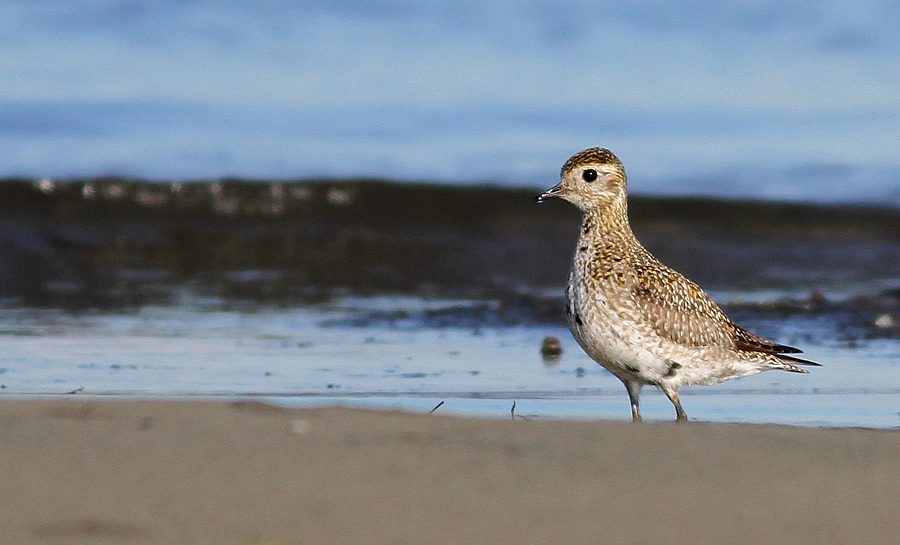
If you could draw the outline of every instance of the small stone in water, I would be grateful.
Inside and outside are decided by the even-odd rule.
[[[541,354],[544,359],[558,360],[563,352],[562,347],[560,342],[557,338],[550,336],[543,338],[541,349]]]

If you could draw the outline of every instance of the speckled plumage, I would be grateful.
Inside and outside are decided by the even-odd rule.
[[[639,394],[642,386],[646,384],[660,387],[674,404],[679,422],[687,419],[678,397],[679,387],[692,384],[711,384],[772,369],[806,373],[798,365],[819,365],[786,354],[800,353],[798,349],[778,344],[753,334],[734,324],[699,286],[658,261],[634,236],[627,217],[627,181],[623,164],[607,149],[591,148],[573,155],[562,167],[560,183],[540,196],[539,200],[555,196],[570,201],[583,211],[583,221],[566,292],[568,322],[573,335],[588,355],[615,375],[625,384],[631,402],[634,421],[640,421]]]

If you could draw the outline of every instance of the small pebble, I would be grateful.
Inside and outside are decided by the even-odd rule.
[[[560,341],[557,338],[550,336],[544,338],[541,347],[541,355],[546,360],[556,361],[559,360],[563,351]]]

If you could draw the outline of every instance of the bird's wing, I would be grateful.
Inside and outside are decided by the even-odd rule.
[[[676,343],[691,346],[734,346],[733,328],[736,328],[722,311],[700,287],[677,272],[659,263],[635,265],[631,295],[644,320],[657,334]]]
[[[635,266],[634,271],[635,282],[632,289],[632,295],[646,322],[660,335],[677,343],[692,346],[708,346],[713,345],[728,346],[741,350],[767,353],[787,358],[781,354],[792,354],[803,352],[793,347],[779,344],[752,333],[733,323],[718,306],[699,286],[675,271],[657,262]]]
[[[734,335],[736,346],[743,350],[757,351],[777,354],[796,353],[800,353],[803,351],[790,346],[778,344],[754,334],[734,324],[735,331]]]

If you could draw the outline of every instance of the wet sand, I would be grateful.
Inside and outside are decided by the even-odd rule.
[[[251,402],[6,401],[0,403],[0,490],[2,543],[386,544],[409,543],[888,543],[900,532],[896,501],[900,494],[900,437],[896,432],[859,429],[809,429],[773,426],[676,424],[634,425],[608,422],[554,422],[486,420],[337,408],[293,410]]]

